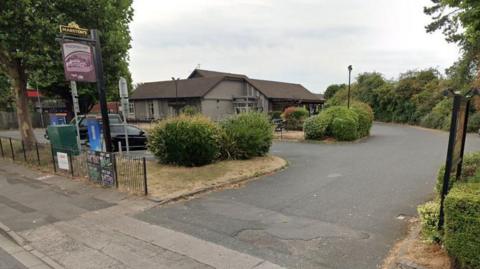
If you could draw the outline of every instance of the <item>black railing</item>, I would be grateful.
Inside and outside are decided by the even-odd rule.
[[[148,195],[148,191],[146,161],[145,157],[132,157],[120,153],[110,154],[103,152],[96,153],[99,157],[98,170],[94,165],[88,158],[91,157],[93,152],[84,150],[77,154],[69,149],[54,148],[48,143],[36,143],[32,145],[27,145],[21,140],[8,137],[0,137],[0,156],[5,159],[9,159],[14,162],[34,167],[46,172],[52,172],[60,175],[74,177],[85,178],[97,183],[107,186],[115,187],[121,190],[136,194]],[[100,158],[104,158],[108,156],[112,166],[105,168]],[[99,180],[95,177],[102,179],[111,179],[110,181],[104,180]],[[93,170],[97,170],[97,176]],[[111,175],[105,175],[106,172]]]

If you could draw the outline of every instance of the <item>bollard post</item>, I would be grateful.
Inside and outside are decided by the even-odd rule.
[[[11,148],[12,160],[14,161],[15,160],[15,156],[14,152],[11,138],[9,138],[10,148]]]

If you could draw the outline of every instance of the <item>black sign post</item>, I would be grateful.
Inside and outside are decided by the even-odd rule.
[[[444,223],[444,201],[449,191],[450,186],[450,178],[454,172],[455,174],[455,179],[459,180],[461,176],[462,170],[464,152],[468,120],[468,113],[471,99],[474,95],[478,94],[478,90],[471,90],[465,95],[461,95],[450,90],[445,93],[448,95],[453,96],[453,105],[449,138],[446,162],[440,200],[440,208],[438,228],[440,231],[443,227]]]
[[[112,152],[112,146],[107,106],[105,90],[105,81],[103,71],[103,67],[100,41],[99,36],[99,31],[95,29],[90,30],[90,39],[88,36],[88,30],[81,28],[75,23],[71,23],[67,26],[60,26],[60,31],[62,34],[60,41],[62,44],[74,41],[79,43],[88,44],[89,46],[94,45],[93,55],[94,53],[95,78],[96,80],[90,78],[86,79],[81,76],[77,76],[78,79],[74,81],[82,81],[91,82],[96,81],[102,118],[102,126],[106,152]],[[81,68],[83,63],[75,63],[78,59],[74,59],[71,65],[79,65],[73,67]],[[64,55],[64,63],[65,61],[66,54]],[[66,68],[66,75],[70,74],[68,73]],[[88,59],[84,64],[88,63]],[[65,65],[66,67],[70,65]]]

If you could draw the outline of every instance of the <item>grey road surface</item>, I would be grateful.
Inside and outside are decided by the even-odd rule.
[[[0,137],[4,137],[17,139],[21,139],[21,136],[19,130],[13,129],[9,130],[0,130]],[[46,143],[49,141],[44,137],[45,131],[45,129],[38,128],[40,129],[34,129],[34,133],[36,138],[39,143]]]
[[[447,134],[443,132],[389,124],[375,124],[371,137],[362,142],[329,145],[325,144],[293,143],[274,143],[272,153],[283,157],[289,161],[289,168],[279,173],[256,180],[241,188],[212,193],[187,201],[153,208],[137,215],[138,219],[161,225],[259,257],[290,268],[315,268],[370,269],[379,267],[394,242],[405,235],[407,224],[399,215],[412,216],[416,214],[416,206],[432,197],[436,171],[445,159],[447,140]],[[480,150],[480,138],[469,134],[467,150]]]

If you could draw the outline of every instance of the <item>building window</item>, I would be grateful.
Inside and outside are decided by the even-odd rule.
[[[148,103],[148,108],[149,116],[150,118],[154,118],[154,105],[153,101],[152,101]]]
[[[135,108],[134,103],[129,103],[129,112],[130,114],[134,114],[135,112]]]

